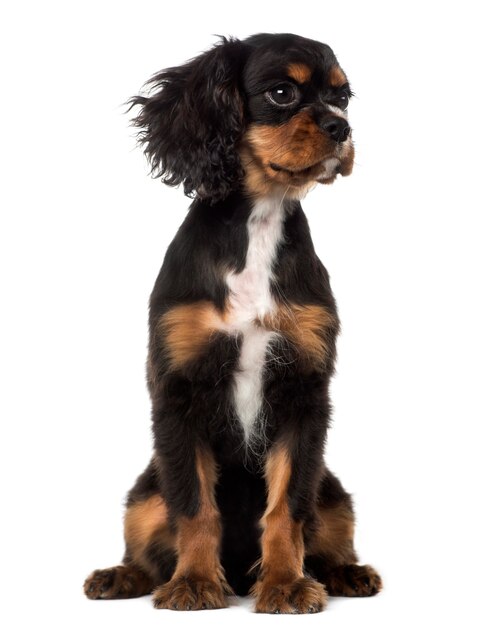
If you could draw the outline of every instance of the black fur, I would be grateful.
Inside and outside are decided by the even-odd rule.
[[[236,147],[243,131],[243,107],[237,80],[243,61],[243,46],[240,41],[223,39],[212,50],[180,67],[166,69],[153,76],[147,84],[153,92],[150,96],[135,96],[130,101],[130,106],[141,105],[141,110],[133,123],[140,128],[139,141],[145,145],[145,153],[150,161],[155,175],[163,177],[163,182],[169,185],[183,184],[185,193],[190,196],[195,193],[213,200],[224,198],[238,185],[242,171]]]
[[[167,507],[166,531],[146,540],[141,556],[134,555],[128,544],[124,564],[150,575],[154,585],[165,584],[176,570],[178,543],[163,544],[163,538],[177,535],[182,520],[196,520],[209,496],[203,489],[197,460],[208,454],[217,469],[215,500],[221,524],[220,558],[227,581],[238,594],[247,594],[261,570],[254,566],[261,557],[261,520],[267,504],[268,490],[264,475],[265,460],[280,444],[286,448],[291,475],[288,484],[288,519],[302,525],[307,554],[305,567],[327,581],[337,566],[356,563],[351,534],[353,516],[350,497],[323,464],[323,451],[330,418],[329,383],[334,370],[339,319],[327,272],[315,253],[306,217],[295,194],[289,194],[288,167],[283,174],[287,183],[281,207],[284,212],[283,235],[277,247],[270,290],[275,302],[290,309],[307,307],[325,314],[322,357],[303,358],[303,348],[281,331],[270,341],[268,358],[263,369],[263,427],[247,442],[233,402],[233,376],[237,369],[244,336],[217,329],[209,335],[197,358],[186,358],[174,366],[175,348],[168,344],[161,321],[180,307],[204,303],[224,318],[229,307],[230,289],[225,276],[244,271],[249,243],[248,222],[260,191],[250,191],[246,176],[252,163],[241,156],[247,131],[254,126],[271,130],[271,137],[298,114],[304,115],[304,133],[331,147],[334,137],[328,137],[320,117],[331,115],[327,106],[351,91],[347,81],[334,86],[330,70],[339,67],[329,46],[293,35],[262,35],[242,41],[223,38],[214,48],[183,66],[161,71],[150,80],[151,94],[133,97],[129,104],[140,109],[134,121],[154,173],[170,185],[183,184],[185,193],[194,197],[188,214],[169,247],[150,299],[148,380],[151,399],[155,456],[128,495],[127,506],[130,511],[158,498]],[[349,539],[327,554],[316,553],[322,519],[327,512],[348,526]],[[264,94],[286,80],[295,85],[300,98],[290,107],[278,107]],[[192,598],[198,585],[192,580],[188,596],[181,578],[173,592],[191,608],[219,606],[220,596]],[[294,63],[309,68],[308,79],[297,81],[287,73]],[[257,159],[267,185],[279,170]],[[156,606],[180,607],[169,599],[157,597]],[[322,600],[300,611],[321,610]],[[343,574],[337,576],[333,588],[343,588]],[[89,597],[94,586],[92,575],[86,584]],[[317,167],[304,167],[308,178]],[[292,152],[300,151],[299,136]],[[278,612],[290,612],[279,605]]]

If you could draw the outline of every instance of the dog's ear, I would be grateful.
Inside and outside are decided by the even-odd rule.
[[[138,137],[152,168],[152,174],[173,187],[183,182],[185,194],[192,196],[196,194],[213,202],[227,196],[237,185],[243,173],[238,153],[238,146],[243,130],[243,102],[240,93],[239,80],[246,54],[246,46],[238,40],[229,40],[222,38],[212,49],[182,66],[163,70],[153,76],[147,84],[150,90],[147,96],[135,96],[129,102],[130,108],[139,105],[141,110],[133,120],[133,124],[140,129]]]

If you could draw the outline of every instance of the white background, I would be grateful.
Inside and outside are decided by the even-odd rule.
[[[2,173],[1,226],[1,529],[2,622],[8,624],[122,624],[297,621],[345,624],[502,624],[502,440],[504,352],[502,147],[503,143],[502,35],[495,2],[333,2],[329,3],[235,2],[124,2],[17,2],[3,5],[1,40]],[[363,561],[377,565],[383,576],[386,590],[373,600],[333,599],[325,613],[305,618],[258,616],[250,612],[250,601],[236,601],[230,610],[185,615],[153,610],[149,599],[91,603],[81,593],[82,580],[92,569],[117,564],[122,556],[122,500],[151,453],[149,403],[144,381],[148,297],[166,248],[189,206],[183,193],[151,180],[121,105],[156,70],[180,63],[212,45],[215,33],[242,37],[260,32],[294,32],[331,44],[358,94],[349,111],[358,153],[353,176],[312,192],[304,202],[318,253],[330,271],[343,325],[338,372],[333,389],[335,413],[326,460],[355,498],[358,523],[356,542]]]

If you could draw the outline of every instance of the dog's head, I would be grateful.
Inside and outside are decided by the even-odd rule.
[[[346,111],[351,94],[349,82],[328,45],[290,34],[259,34],[242,41],[224,39],[212,49],[182,66],[161,71],[148,82],[150,93],[132,98],[130,103],[141,107],[133,123],[140,128],[139,138],[151,163],[153,172],[169,185],[183,184],[186,193],[214,201],[225,198],[230,192],[240,187],[253,196],[277,192],[297,198],[317,182],[332,183],[338,174],[351,174],[354,151]]]

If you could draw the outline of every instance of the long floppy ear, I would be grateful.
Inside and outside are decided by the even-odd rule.
[[[162,177],[164,183],[174,186],[183,183],[186,195],[197,195],[214,201],[226,197],[237,185],[243,173],[238,153],[238,144],[243,131],[243,105],[239,87],[239,78],[244,61],[246,46],[238,40],[222,38],[212,49],[182,66],[162,70],[151,78],[146,85],[150,88],[147,96],[135,96],[129,100],[130,108],[138,105],[142,107],[132,123],[140,129],[138,139],[151,165],[153,176]]]

